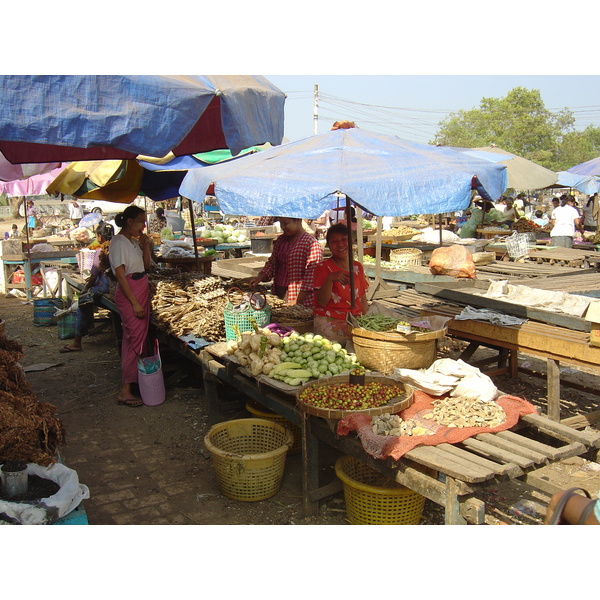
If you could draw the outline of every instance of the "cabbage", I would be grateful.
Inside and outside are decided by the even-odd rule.
[[[237,243],[238,240],[237,239],[235,236],[230,236],[226,238],[226,242],[229,243]]]

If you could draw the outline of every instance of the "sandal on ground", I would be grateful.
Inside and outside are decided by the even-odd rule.
[[[131,407],[139,407],[143,406],[143,402],[139,399],[135,398],[129,398],[123,400],[119,399],[117,400],[117,404],[126,406]]]
[[[59,349],[59,352],[62,353],[78,352],[82,350],[81,348],[76,349],[72,348],[71,349],[68,345]]]

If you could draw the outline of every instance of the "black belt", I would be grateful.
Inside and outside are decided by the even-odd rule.
[[[138,280],[145,276],[146,274],[145,270],[144,272],[134,273],[131,274],[131,278],[134,280]]]

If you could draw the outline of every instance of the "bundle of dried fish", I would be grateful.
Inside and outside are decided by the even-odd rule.
[[[434,433],[431,429],[422,427],[415,421],[411,419],[407,420],[403,420],[400,416],[388,413],[384,413],[373,417],[371,421],[371,426],[373,433],[377,435],[398,436],[410,436],[433,435]]]
[[[487,427],[491,428],[499,425],[505,421],[507,417],[505,411],[496,402],[477,399],[470,399],[458,397],[449,397],[433,401],[434,408],[432,413],[424,414],[424,418],[433,420],[439,424],[448,427],[455,427],[459,428],[470,427]]]
[[[168,333],[179,337],[183,335],[190,334],[203,338],[210,342],[221,341],[225,336],[225,331],[222,312],[226,302],[226,294],[223,281],[217,277],[194,272],[176,272],[166,273],[162,270],[159,275],[161,279],[153,279],[151,284],[152,288],[152,317],[159,327]]]

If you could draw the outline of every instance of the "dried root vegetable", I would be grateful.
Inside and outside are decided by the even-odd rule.
[[[283,305],[281,306],[271,308],[271,320],[274,322],[299,321],[308,321],[313,319],[313,309],[302,305]]]
[[[434,408],[432,413],[424,414],[424,418],[433,420],[439,424],[448,427],[455,427],[459,428],[470,427],[494,427],[503,423],[506,419],[506,414],[502,407],[495,402],[491,401],[485,401],[478,399],[470,399],[459,397],[448,397],[442,399],[433,401]]]
[[[371,426],[372,430],[376,435],[399,436],[411,436],[432,435],[435,433],[431,429],[420,426],[413,419],[404,420],[398,415],[386,413],[372,417]]]
[[[47,466],[55,462],[56,449],[65,441],[65,427],[56,415],[56,407],[51,404],[38,402],[29,386],[22,368],[18,362],[22,357],[22,346],[0,335],[0,463],[15,460]]]

